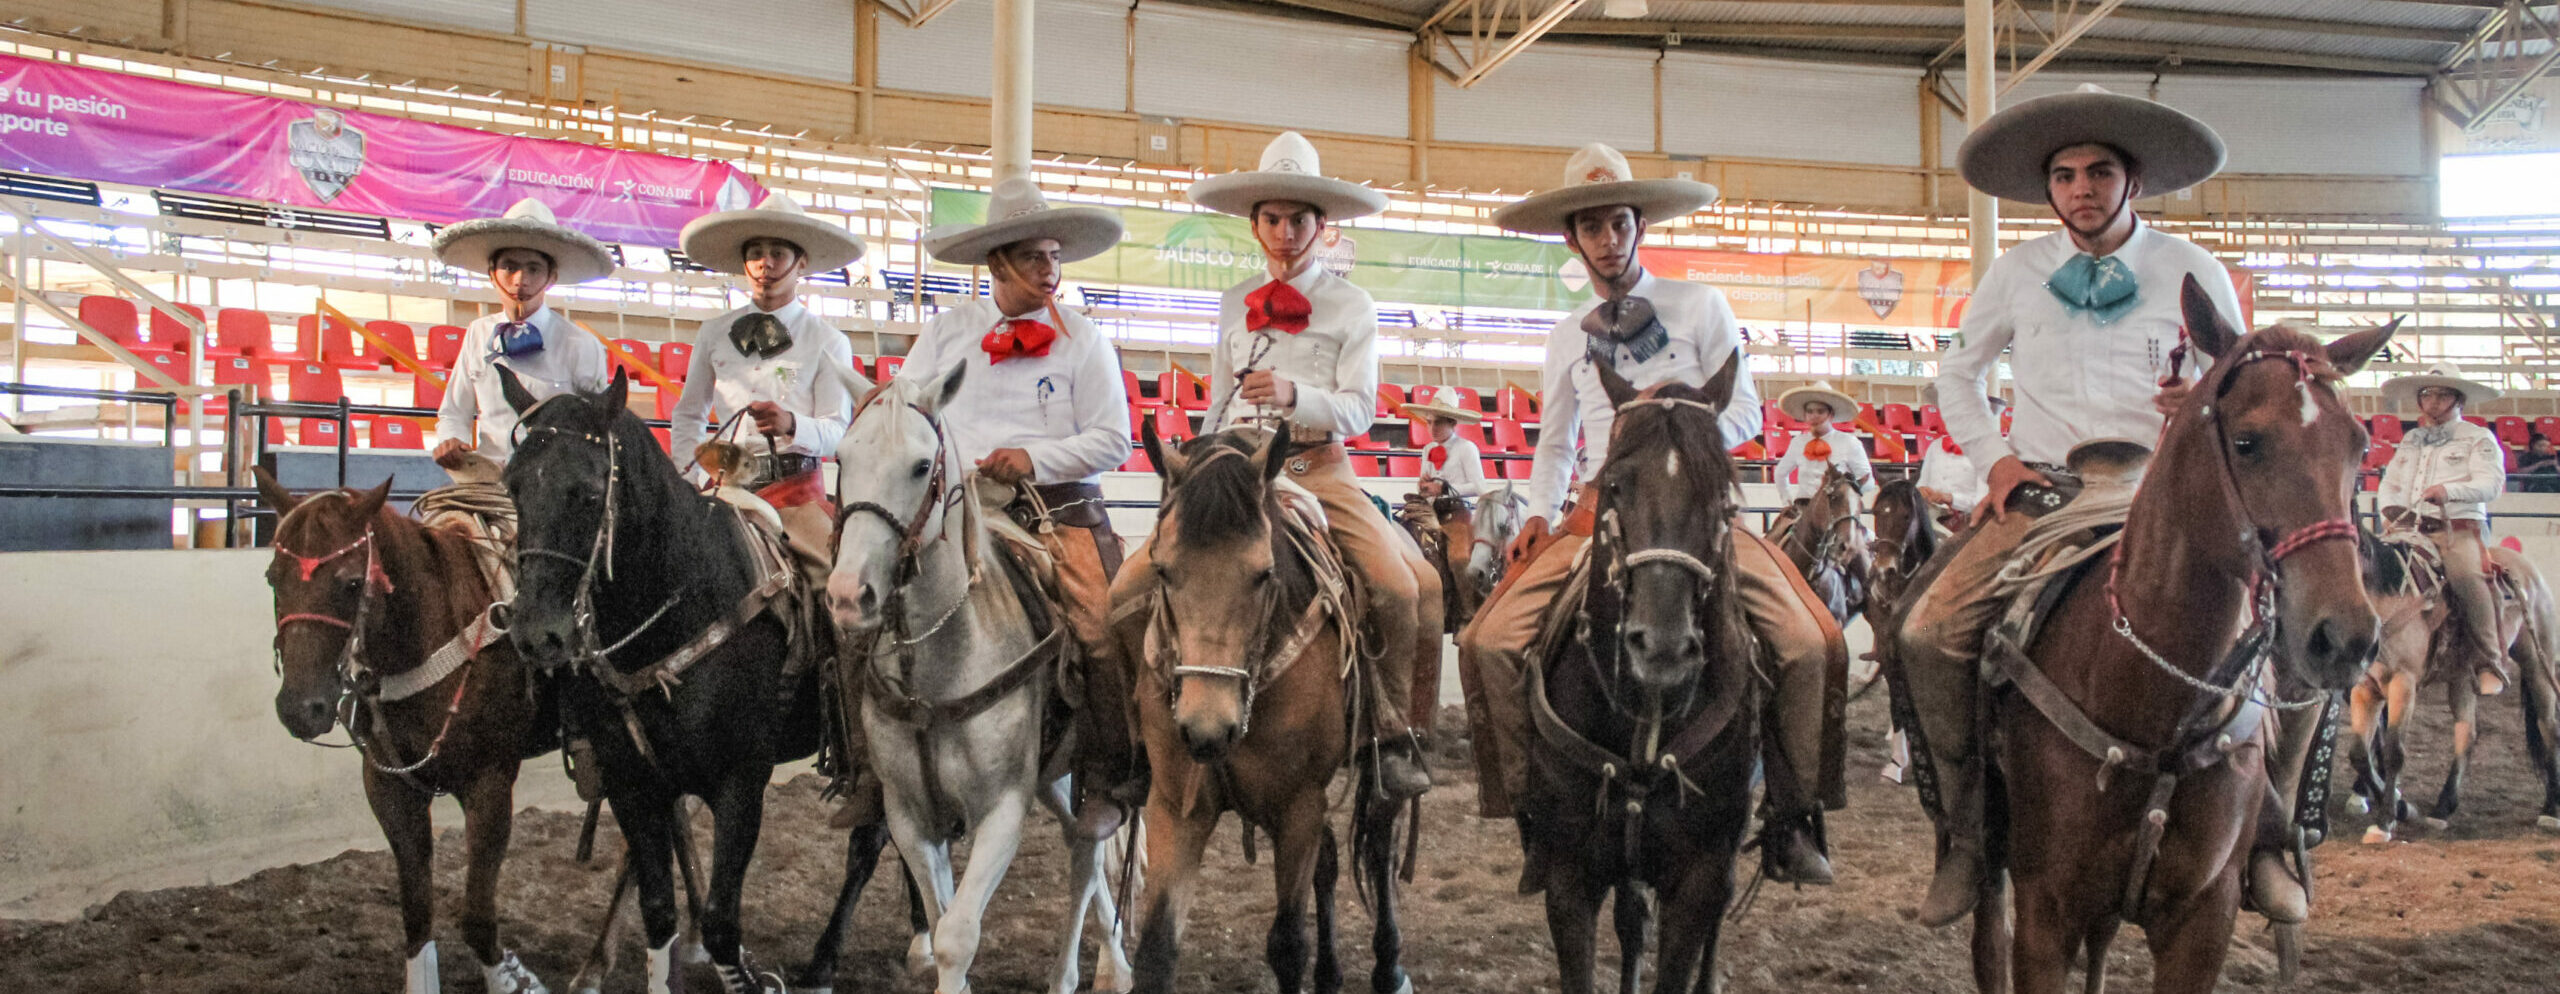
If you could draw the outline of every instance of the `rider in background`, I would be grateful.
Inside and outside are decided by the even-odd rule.
[[[1867,451],[1854,434],[1836,429],[1833,422],[1842,413],[1856,410],[1855,402],[1823,380],[1790,390],[1779,398],[1780,408],[1787,416],[1808,425],[1808,431],[1797,436],[1774,469],[1775,480],[1791,506],[1798,506],[1815,496],[1829,468],[1836,467],[1843,476],[1856,483],[1863,496],[1872,498],[1878,488]]]
[[[547,291],[557,285],[582,283],[608,276],[615,267],[612,251],[594,238],[560,225],[546,204],[527,197],[500,217],[462,221],[438,231],[431,248],[446,265],[487,274],[501,308],[472,322],[467,328],[439,411],[431,448],[432,458],[449,470],[462,467],[464,453],[475,452],[501,464],[511,452],[518,415],[505,399],[496,368],[507,367],[537,401],[566,392],[601,392],[608,384],[610,363],[603,344],[545,304]]]
[[[2490,429],[2462,419],[2467,402],[2487,402],[2500,396],[2494,387],[2466,378],[2452,362],[2438,362],[2422,373],[2399,377],[2384,383],[2385,396],[2397,406],[2416,405],[2421,425],[2405,434],[2383,474],[2376,498],[2387,526],[2397,529],[2413,528],[2430,540],[2440,554],[2448,591],[2460,610],[2459,657],[2473,669],[2480,694],[2501,693],[2510,678],[2498,633],[2497,600],[2489,586],[2489,557],[2485,540],[2488,524],[2487,505],[2502,493],[2507,479],[2504,450]]]
[[[1424,421],[1432,440],[1424,452],[1416,489],[1428,498],[1454,497],[1470,502],[1482,495],[1487,487],[1480,450],[1474,442],[1457,432],[1459,424],[1481,422],[1482,413],[1457,406],[1455,391],[1418,385],[1403,410],[1407,417]]]
[[[1983,474],[1952,435],[1943,435],[1930,440],[1925,447],[1916,481],[1922,499],[1938,510],[1941,522],[1952,531],[1961,531],[1983,497],[1987,485]],[[2007,405],[2005,399],[1987,391],[1984,398],[1996,424]],[[1936,384],[1932,382],[1923,389],[1923,402],[1934,407],[1938,404]]]

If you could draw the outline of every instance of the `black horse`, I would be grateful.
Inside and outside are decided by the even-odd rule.
[[[1679,994],[1714,989],[1714,953],[1750,811],[1761,693],[1732,580],[1732,464],[1716,420],[1732,394],[1738,354],[1702,390],[1674,383],[1639,393],[1605,366],[1600,377],[1618,414],[1608,456],[1595,485],[1597,521],[1582,623],[1531,681],[1535,735],[1529,753],[1526,844],[1543,873],[1547,912],[1565,994],[1588,994],[1594,982],[1595,926],[1601,900],[1614,890],[1622,955],[1621,992],[1637,991],[1646,932],[1648,893],[1658,895],[1661,925],[1657,991]]]
[[[627,405],[627,382],[619,372],[602,395],[565,394],[538,402],[502,367],[504,396],[523,419],[519,446],[504,475],[519,514],[519,589],[509,621],[513,641],[528,662],[558,673],[563,722],[570,737],[591,743],[604,792],[626,841],[649,947],[652,990],[672,978],[677,916],[670,864],[678,840],[677,801],[687,795],[702,798],[715,818],[709,888],[699,921],[701,940],[726,991],[759,989],[740,949],[740,895],[760,830],[765,791],[775,763],[810,755],[819,741],[818,694],[786,675],[796,621],[780,595],[797,567],[756,551],[762,539],[730,505],[695,493]]]

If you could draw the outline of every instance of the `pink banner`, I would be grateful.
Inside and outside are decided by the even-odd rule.
[[[763,192],[753,179],[726,163],[611,150],[572,142],[522,138],[50,62],[0,56],[0,168],[67,177],[165,188],[437,223],[497,215],[522,197],[539,197],[568,225],[603,240],[672,248],[684,223],[709,211],[751,206]]]

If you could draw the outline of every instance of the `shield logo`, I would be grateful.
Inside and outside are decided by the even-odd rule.
[[[286,129],[289,161],[313,192],[324,202],[334,200],[359,174],[365,162],[367,139],[363,132],[347,126],[340,111],[316,107],[312,117],[291,122]]]
[[[1879,260],[1869,268],[1858,271],[1858,294],[1879,320],[1887,318],[1896,308],[1902,298],[1904,286],[1904,273],[1892,268],[1890,261]]]

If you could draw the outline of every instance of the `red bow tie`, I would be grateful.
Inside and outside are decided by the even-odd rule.
[[[1000,363],[1009,359],[1029,357],[1045,357],[1058,335],[1058,330],[1046,323],[1029,319],[1010,319],[983,337],[981,347],[989,354],[991,363]]]
[[[1962,456],[1964,451],[1950,436],[1941,438],[1942,445],[1945,451],[1951,455]]]
[[[1245,299],[1247,310],[1246,321],[1248,330],[1277,329],[1294,335],[1305,330],[1312,312],[1311,304],[1301,292],[1283,281],[1274,281],[1249,293]]]
[[[1434,444],[1428,451],[1427,457],[1431,465],[1436,469],[1445,468],[1449,455],[1444,445]]]

